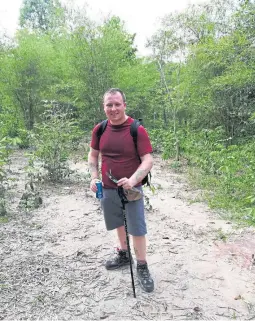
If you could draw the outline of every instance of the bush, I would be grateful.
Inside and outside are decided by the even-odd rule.
[[[34,133],[31,138],[31,143],[35,151],[30,156],[30,169],[28,169],[31,175],[35,175],[36,169],[35,163],[39,162],[40,166],[46,170],[45,176],[51,181],[55,182],[63,180],[65,177],[69,176],[71,172],[69,168],[68,161],[71,152],[76,149],[83,134],[79,129],[77,125],[70,117],[71,116],[63,112],[50,109],[43,114],[44,121],[40,124],[35,126]]]
[[[6,166],[9,164],[10,160],[10,155],[12,154],[13,150],[13,146],[18,145],[16,144],[20,141],[16,138],[2,137],[0,139],[0,216],[3,216],[7,214],[6,205],[6,191],[8,187],[8,179],[6,170]]]
[[[234,217],[253,224],[255,223],[255,141],[249,142],[239,145],[229,145],[229,140],[224,138],[224,133],[222,128],[219,127],[213,130],[202,130],[198,132],[186,132],[183,130],[177,132],[181,155],[187,160],[189,165],[196,169],[192,171],[191,178],[192,182],[196,184],[197,187],[202,188],[207,191],[206,196],[209,206],[213,208],[219,208],[232,211]],[[173,158],[175,154],[175,137],[171,131],[157,130],[152,136],[153,142],[159,142],[162,147],[163,158]]]

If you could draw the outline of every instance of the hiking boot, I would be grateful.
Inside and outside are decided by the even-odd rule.
[[[117,269],[130,264],[130,261],[128,251],[123,250],[119,249],[117,249],[117,252],[114,257],[110,259],[106,262],[105,266],[107,270],[112,270]],[[131,255],[131,261],[133,264],[133,260]]]
[[[137,265],[137,273],[138,279],[142,288],[145,292],[152,292],[154,289],[154,282],[150,274],[147,263],[142,263],[142,264],[138,262]]]

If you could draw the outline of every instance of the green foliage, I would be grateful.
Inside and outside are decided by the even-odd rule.
[[[149,135],[154,152],[162,152],[163,147],[162,144],[165,140],[165,132],[161,129],[151,129],[153,130],[149,130]]]
[[[236,4],[221,1],[213,1],[209,4],[191,5],[184,12],[168,15],[163,19],[161,28],[152,38],[150,44],[154,51],[154,57],[158,62],[161,80],[155,93],[154,101],[160,100],[161,123],[156,123],[155,131],[149,131],[156,150],[161,151],[163,158],[173,158],[178,153],[188,161],[188,165],[194,169],[192,179],[198,186],[207,190],[206,196],[210,206],[233,211],[235,217],[254,224],[254,149],[255,128],[254,124],[255,102],[254,90],[255,76],[254,69],[255,65],[254,32],[253,28],[255,4],[251,1],[244,1]],[[186,59],[179,59],[181,53]]]
[[[119,71],[116,78],[114,83],[115,87],[122,88],[125,93],[127,93],[128,97],[127,106],[128,104],[128,114],[136,119],[141,118],[143,119],[143,124],[147,127],[152,127],[155,123],[150,115],[154,113],[151,107],[152,107],[152,101],[150,98],[150,93],[155,85],[155,83],[160,79],[155,63],[147,62],[146,63],[139,59],[139,60],[128,65],[120,66]]]
[[[161,19],[161,26],[158,31],[151,38],[149,42],[151,47],[152,47],[155,55],[166,61],[173,58],[173,57],[179,59],[180,54],[187,56],[189,52],[189,46],[204,43],[207,38],[214,37],[231,32],[231,25],[230,21],[231,13],[235,12],[236,7],[231,0],[213,0],[203,3],[188,5],[186,9],[180,12],[178,12],[167,14]]]
[[[42,203],[43,202],[41,197],[35,187],[32,176],[30,176],[30,181],[25,184],[25,190],[20,200],[19,205],[20,208],[25,210],[26,211],[35,209],[39,208],[39,207]]]
[[[0,224],[8,223],[8,217],[5,216],[1,217],[0,215]]]
[[[199,187],[207,190],[206,197],[209,205],[213,208],[220,208],[232,211],[235,218],[244,220],[250,223],[254,224],[255,196],[254,192],[255,190],[255,145],[254,141],[241,146],[233,145],[228,146],[227,140],[223,139],[224,135],[224,131],[220,128],[213,130],[208,130],[199,132],[177,133],[181,143],[181,154],[188,162],[189,166],[195,168],[191,175],[192,182]],[[161,130],[157,134],[162,144],[164,158],[173,158],[174,138],[172,132],[165,132]],[[155,142],[153,134],[152,141]]]
[[[69,44],[69,60],[71,68],[70,71],[73,80],[72,84],[74,97],[79,110],[82,128],[86,129],[97,123],[105,117],[101,106],[103,92],[112,87],[120,87],[120,76],[122,71],[126,72],[135,62],[134,36],[125,31],[123,24],[118,17],[110,17],[100,27],[88,22],[87,24],[77,27],[72,35]],[[122,81],[123,89],[127,88]]]
[[[47,31],[54,30],[58,27],[62,26],[64,22],[64,11],[60,4],[59,0],[23,0],[23,4],[20,13],[20,26],[24,28],[30,28],[36,30],[40,30],[44,32]]]
[[[44,113],[44,122],[36,126],[35,131],[31,139],[31,141],[35,150],[30,156],[30,165],[27,170],[32,182],[38,179],[48,179],[53,182],[61,181],[72,173],[71,172],[68,162],[70,154],[76,149],[82,134],[77,126],[77,122],[71,118],[71,114],[64,113],[60,110],[51,108]]]
[[[18,135],[19,140],[18,144],[19,148],[24,149],[26,149],[30,147],[30,138],[31,134],[30,131],[29,131],[25,129],[20,128],[17,132],[17,137]]]
[[[86,11],[63,8],[58,0],[24,0],[20,15],[20,28],[13,42],[0,41],[0,138],[19,138],[18,145],[22,148],[33,147],[29,170],[31,181],[41,178],[36,169],[44,170],[41,174],[54,181],[61,180],[69,173],[68,158],[81,136],[78,127],[89,137],[94,124],[105,118],[101,103],[103,93],[110,87],[119,87],[125,91],[127,98],[127,113],[136,118],[141,118],[151,137],[154,151],[161,153],[164,159],[173,158],[172,169],[179,170],[182,159],[186,159],[196,175],[193,179],[203,188],[208,189],[207,197],[210,206],[233,210],[239,218],[254,223],[254,182],[255,94],[254,1],[232,1],[214,0],[209,3],[190,5],[182,12],[169,14],[164,17],[159,30],[147,43],[153,51],[152,57],[136,57],[135,35],[127,32],[124,23],[116,16],[107,17],[100,25],[88,18]],[[1,142],[3,151],[9,144]]]
[[[54,48],[49,36],[46,35],[39,37],[35,34],[30,34],[25,31],[23,31],[18,34],[19,46],[13,50],[13,58],[11,62],[13,66],[14,76],[14,83],[12,86],[13,94],[19,107],[20,107],[23,117],[26,129],[29,130],[33,129],[34,123],[40,119],[40,115],[44,110],[42,102],[49,94],[48,87],[54,84],[55,80],[54,63]]]
[[[8,178],[6,170],[7,170],[7,165],[9,165],[10,159],[10,155],[11,155],[13,151],[13,147],[16,146],[20,139],[16,138],[3,137],[0,133],[0,216],[4,216],[7,214],[6,195],[6,191],[8,187]]]
[[[222,228],[219,228],[217,231],[217,239],[222,240],[220,241],[226,242],[227,238],[227,236],[225,232],[223,232]]]

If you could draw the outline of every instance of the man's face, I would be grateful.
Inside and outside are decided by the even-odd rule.
[[[113,125],[117,125],[121,124],[126,121],[125,120],[126,114],[125,116],[126,103],[124,103],[122,96],[119,92],[114,93],[116,94],[106,94],[106,95],[104,99],[104,110],[106,115],[109,120]]]

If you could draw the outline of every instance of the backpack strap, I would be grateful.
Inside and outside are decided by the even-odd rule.
[[[106,128],[108,121],[109,120],[103,120],[100,124],[100,125],[97,131],[97,135],[99,142],[100,140],[100,139]]]
[[[142,119],[137,120],[135,119],[131,125],[130,128],[130,133],[133,138],[133,140],[140,163],[141,163],[141,160],[138,154],[137,145],[138,128],[142,123]],[[144,178],[142,181],[142,185],[145,185],[150,186],[151,176],[151,172],[149,172]]]
[[[133,141],[137,152],[138,154],[137,147],[137,142],[138,128],[141,124],[140,121],[135,119],[132,123],[130,127],[130,133],[133,138]]]
[[[137,144],[138,128],[141,124],[140,118],[139,120],[136,119],[135,118],[130,127],[130,133],[133,139],[133,141],[138,155]],[[101,122],[97,132],[97,136],[99,141],[107,126],[108,120],[106,119]],[[140,160],[140,157],[139,158]]]

